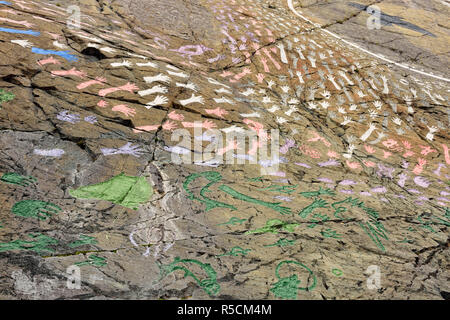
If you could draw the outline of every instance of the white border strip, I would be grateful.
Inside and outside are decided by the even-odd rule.
[[[371,52],[355,44],[350,42],[331,32],[322,28],[321,30],[338,39],[349,45],[362,51],[370,55],[382,60],[386,62],[408,70],[427,76],[443,81],[450,82],[450,79],[438,76],[418,70],[402,64],[393,61],[386,58],[382,56]],[[299,17],[315,26],[321,26],[313,22],[307,18],[299,14],[295,9],[293,5],[293,0],[287,0],[288,7],[293,13]]]

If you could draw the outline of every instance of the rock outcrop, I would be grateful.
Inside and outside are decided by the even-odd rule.
[[[308,7],[303,13],[298,1],[216,0],[114,0],[47,1],[0,1],[0,243],[0,299],[444,299],[449,293],[450,155],[449,151],[448,56],[427,59],[419,67],[434,68],[432,75],[411,64],[385,62],[403,54],[385,49],[381,58],[373,57],[373,47],[360,49],[335,36],[341,29],[322,28],[302,14],[318,12]],[[421,25],[432,34],[422,34],[418,51],[428,39],[448,39],[448,31]],[[341,34],[370,32],[363,25],[346,23]],[[389,9],[399,4],[385,4],[383,15],[400,16]],[[438,1],[429,1],[434,9],[449,10]],[[399,27],[384,24],[384,31]]]

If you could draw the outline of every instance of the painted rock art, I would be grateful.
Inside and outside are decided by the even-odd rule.
[[[46,282],[65,273],[68,265],[81,270],[81,290],[35,290],[42,299],[99,299],[141,297],[152,299],[374,299],[448,299],[448,239],[450,223],[450,122],[448,60],[448,6],[442,1],[405,1],[385,0],[370,7],[362,1],[322,1],[320,6],[297,0],[264,1],[256,0],[154,0],[82,1],[67,9],[62,2],[21,0],[0,2],[0,187],[0,290],[6,299],[25,299],[12,275],[20,265],[27,266],[26,272]],[[383,278],[376,291],[368,287],[366,269],[376,266]],[[109,278],[100,280],[99,271]]]

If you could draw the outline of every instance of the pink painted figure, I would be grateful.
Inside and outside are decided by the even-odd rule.
[[[415,153],[409,150],[407,150],[402,156],[405,158],[409,157],[415,154]]]
[[[112,111],[119,112],[123,113],[125,116],[134,117],[136,113],[136,110],[132,108],[130,108],[126,105],[122,104],[121,105],[117,105],[112,108]]]
[[[299,147],[300,151],[304,154],[309,156],[314,159],[318,159],[321,157],[321,153],[315,149],[312,148],[306,145],[303,145]]]
[[[135,45],[139,45],[137,43],[131,40],[126,39],[122,39],[125,41],[129,43]]]
[[[108,102],[104,100],[102,100],[98,102],[97,105],[98,106],[102,108],[106,107],[108,104]]]
[[[216,127],[216,124],[214,123],[210,120],[206,120],[202,123],[192,122],[182,122],[182,125],[187,128],[200,128],[211,129]]]
[[[250,64],[251,60],[250,61],[251,54],[249,52],[245,51],[243,51],[243,53],[246,58],[245,63]]]
[[[222,155],[227,152],[231,150],[235,150],[238,149],[239,145],[235,140],[231,141],[230,141],[226,147],[219,149],[218,149],[217,153],[218,155]]]
[[[270,70],[267,64],[267,59],[263,58],[265,57],[260,57],[260,60],[263,65],[264,71],[264,72],[269,73],[270,73]]]
[[[237,73],[234,77],[235,80],[239,80],[246,75],[250,74],[251,72],[252,71],[248,68],[244,68],[242,72],[238,74]]]
[[[261,50],[263,50],[263,51],[266,55],[271,61],[275,66],[277,70],[280,70],[281,68],[280,64],[272,57],[268,49],[266,48],[265,48]]]
[[[368,167],[375,167],[376,164],[374,162],[370,161],[363,161],[363,164]]]
[[[17,15],[18,13],[18,12],[12,9],[2,9],[4,10],[0,10],[0,12],[5,12],[10,14]]]
[[[34,26],[34,24],[30,23],[27,21],[26,20],[22,21],[18,21],[6,18],[4,18],[0,17],[0,21],[5,21],[10,23],[22,25],[28,28],[30,28]]]
[[[327,156],[329,156],[331,158],[339,158],[339,154],[337,152],[330,150],[327,152]]]
[[[429,153],[433,153],[438,151],[434,149],[432,149],[432,148],[428,146],[424,146],[420,145],[421,150],[422,148],[421,154],[425,156],[429,154]]]
[[[395,149],[398,145],[397,141],[396,141],[392,139],[389,139],[382,142],[382,144],[390,150],[391,150]]]
[[[162,126],[163,129],[166,130],[172,131],[172,130],[177,128],[177,124],[174,122],[169,120],[165,122]]]
[[[358,169],[360,168],[360,164],[357,162],[349,162],[349,160],[346,160],[346,163],[349,168],[354,169]]]
[[[261,46],[257,43],[253,42],[252,42],[251,46],[253,47],[256,52],[255,53],[256,55],[260,55],[262,54],[258,51]]]
[[[135,93],[133,92],[139,90],[139,88],[134,84],[128,82],[128,83],[124,85],[119,87],[103,89],[98,92],[99,96],[105,96],[110,93],[112,93],[118,91],[127,91],[131,93]]]
[[[375,152],[375,150],[372,146],[364,145],[365,150],[370,154],[376,153]]]
[[[166,57],[161,56],[157,56],[149,51],[147,50],[140,50],[141,52],[146,53],[153,57],[154,59],[158,60],[162,60],[168,62],[172,62],[172,60]]]
[[[215,115],[223,119],[224,117],[222,116],[228,114],[228,111],[219,107],[215,108],[217,109],[204,109],[206,113]]]
[[[177,114],[176,111],[173,111],[168,114],[168,117],[173,120],[180,121],[184,120],[184,116],[181,114]]]
[[[443,149],[444,153],[444,158],[445,156],[446,163],[450,165],[450,159],[449,148],[444,144],[442,144]]]
[[[267,134],[267,132],[265,132],[264,127],[261,123],[248,119],[244,119],[243,122],[248,125],[248,126],[251,130],[255,131],[258,136],[259,137],[264,140],[268,140],[270,139],[270,135]]]
[[[426,166],[427,160],[420,158],[418,158],[418,162],[415,167],[413,171],[414,174],[419,175],[423,171],[425,164]]]
[[[255,139],[257,140],[253,140],[252,145],[248,152],[249,155],[255,155],[257,151],[257,149],[262,147],[264,142],[263,141],[262,139]]]
[[[48,57],[50,58],[44,59],[37,61],[38,65],[42,66],[46,64],[61,64],[61,62],[52,57]]]
[[[157,130],[160,126],[159,124],[157,125],[153,125],[141,126],[137,127],[134,129],[133,130],[134,133],[144,132],[148,132]]]
[[[383,158],[385,159],[389,158],[392,154],[391,152],[383,150],[384,155]]]
[[[78,85],[77,84],[77,89],[81,90],[82,89],[86,88],[92,85],[97,84],[104,85],[105,81],[106,83],[106,78],[98,77],[94,80],[91,80],[81,83]]]
[[[38,16],[33,15],[33,18],[36,19],[41,20],[47,22],[55,22],[53,21],[48,19]]]
[[[226,77],[234,75],[232,72],[228,71],[224,71],[220,74],[218,74],[222,77]]]
[[[82,78],[84,78],[88,75],[85,72],[76,70],[76,68],[73,68],[69,70],[61,70],[51,71],[51,74],[54,76],[74,76]]]
[[[324,146],[330,147],[331,145],[326,139],[321,136],[316,132],[315,131],[311,131],[311,133],[315,136],[306,141],[311,142],[313,142],[320,141],[326,145]]]
[[[406,149],[404,154],[402,156],[405,158],[409,157],[415,154],[414,152],[410,150],[412,148],[411,144],[407,141],[402,141],[403,144],[405,148]]]
[[[258,81],[258,83],[262,83],[265,77],[265,75],[261,73],[258,73],[256,76],[256,77]]]

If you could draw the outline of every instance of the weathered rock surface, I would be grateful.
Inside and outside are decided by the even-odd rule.
[[[379,31],[365,28],[368,15],[346,1],[167,0],[135,1],[0,1],[0,281],[0,299],[407,299],[443,299],[449,296],[450,164],[448,62],[448,7],[443,1],[361,1],[359,5],[377,4],[385,15],[398,17],[416,26],[414,30],[395,25],[383,25]],[[242,139],[238,145],[225,140],[225,133],[252,133],[259,141]],[[213,132],[224,135],[213,155],[199,152],[210,145]],[[216,163],[212,157],[234,159],[245,163]],[[190,157],[188,163],[176,163],[176,156]],[[77,6],[80,10],[80,23],[77,27]],[[347,43],[358,44],[363,51]]]

